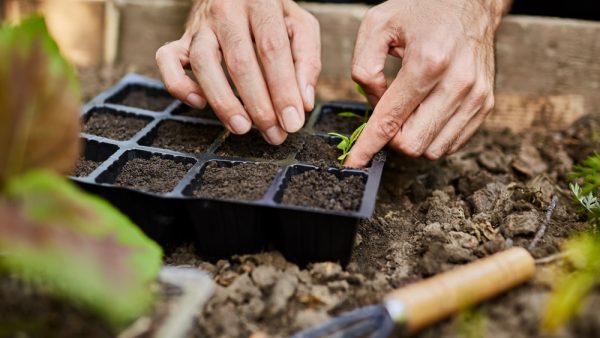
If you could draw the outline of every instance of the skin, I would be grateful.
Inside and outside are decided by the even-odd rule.
[[[374,155],[386,145],[409,156],[424,156],[432,160],[456,152],[472,136],[494,105],[494,35],[502,16],[510,7],[510,0],[389,0],[369,10],[364,18],[358,34],[353,59],[352,78],[363,87],[375,111],[344,164],[353,167],[365,167]],[[282,144],[288,133],[298,131],[304,123],[304,112],[314,107],[314,89],[321,69],[319,25],[315,18],[290,0],[198,0],[190,16],[186,31],[180,40],[169,43],[158,50],[156,57],[165,85],[171,94],[193,107],[203,108],[208,100],[219,118],[232,133],[245,134],[254,124],[270,144]],[[387,54],[402,58],[403,66],[389,86],[382,72]],[[220,65],[223,61],[245,106],[235,96]],[[190,66],[198,82],[187,76],[184,69]]]
[[[363,87],[371,105],[375,106],[373,114],[344,164],[353,167],[367,166],[372,157],[387,144],[393,149],[413,157],[423,156],[433,160],[455,152],[462,147],[478,128],[494,105],[494,35],[502,16],[510,6],[510,0],[442,0],[434,1],[412,0],[391,0],[372,8],[365,17],[359,30],[353,59],[352,78]],[[403,66],[389,87],[383,73],[385,58],[389,54],[403,59]]]
[[[318,20],[291,0],[198,0],[195,4],[184,34],[179,40],[168,43],[157,51],[156,60],[167,90],[175,97],[195,108],[202,109],[208,101],[218,117],[233,134],[245,134],[255,125],[267,142],[276,145],[283,143],[289,133],[298,131],[306,121],[304,112],[314,109],[314,89],[321,70],[320,52],[320,34]],[[244,105],[235,96],[222,67],[223,62]],[[184,69],[190,67],[197,82],[188,77]]]

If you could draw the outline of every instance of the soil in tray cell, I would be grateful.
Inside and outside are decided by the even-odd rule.
[[[283,193],[282,202],[284,204],[294,205],[332,210],[343,210],[354,211],[359,209],[365,185],[362,177],[355,175],[348,176],[341,179],[334,174],[323,170],[310,170],[305,172],[291,177]]]
[[[116,179],[115,184],[144,191],[158,193],[166,193],[172,191],[193,165],[192,163],[179,163],[172,160],[163,158],[159,156],[153,156],[149,159],[139,158],[135,158],[129,161],[124,165]]]
[[[359,118],[353,117],[347,117],[339,116],[338,113],[350,110],[336,109],[328,109],[323,111],[319,117],[317,122],[315,125],[315,129],[322,132],[334,132],[346,135],[351,135],[354,130],[360,126],[363,122]],[[365,112],[356,111],[352,111],[360,115],[361,115]]]
[[[302,138],[302,148],[297,156],[297,160],[303,162],[314,164],[320,166],[339,166],[338,156],[341,155],[341,151],[337,149],[336,144],[330,144],[327,138],[309,135],[304,135]]]
[[[153,111],[160,112],[164,111],[174,100],[166,91],[159,89],[133,85],[127,87],[121,92],[108,99],[106,102]]]
[[[150,145],[154,147],[164,148],[179,151],[193,153],[199,153],[206,152],[210,146],[220,134],[223,130],[223,127],[205,125],[191,124],[172,121],[161,122],[156,131],[155,137]]]
[[[204,109],[196,109],[188,106],[184,104],[182,104],[172,112],[172,115],[180,116],[184,116],[191,117],[207,119],[216,120],[218,119],[212,110],[208,106]]]
[[[91,115],[84,124],[83,132],[94,135],[121,141],[127,140],[134,136],[139,131],[149,122],[149,119],[131,115],[117,114],[109,110],[99,109],[91,113]]]
[[[72,176],[77,177],[84,177],[89,175],[103,162],[99,161],[88,160],[81,158],[76,165],[76,166],[72,173]]]
[[[253,131],[244,135],[235,135],[231,134],[218,149],[217,154],[223,156],[227,156],[243,158],[250,158],[272,160],[282,160],[288,158],[296,152],[300,145],[300,139],[295,135],[289,135],[283,144],[276,146],[271,145],[264,140],[260,133]]]
[[[192,194],[197,197],[224,199],[246,200],[247,201],[257,200],[262,198],[276,175],[279,168],[277,165],[265,163],[242,163],[231,166],[223,166],[216,162],[210,162],[206,167],[201,177],[200,186]]]

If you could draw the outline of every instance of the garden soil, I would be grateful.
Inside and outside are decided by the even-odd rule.
[[[587,224],[578,215],[569,195],[567,174],[578,161],[599,149],[600,119],[587,117],[560,132],[553,133],[532,131],[517,135],[507,132],[480,132],[458,153],[434,162],[391,154],[386,165],[374,216],[360,224],[351,261],[345,268],[334,262],[320,262],[304,267],[290,263],[276,251],[250,255],[240,255],[210,263],[197,255],[192,245],[183,245],[166,256],[166,264],[194,266],[212,273],[218,288],[195,322],[191,336],[214,337],[281,337],[322,322],[348,310],[379,302],[387,292],[512,246],[527,247],[531,242],[553,196],[558,196],[559,200],[545,235],[532,251],[536,258],[552,257],[569,236],[587,228]],[[531,281],[471,310],[479,314],[477,323],[462,319],[449,319],[424,330],[416,337],[466,337],[464,327],[481,328],[473,337],[503,338],[538,337],[596,337],[600,329],[600,290],[596,288],[586,300],[578,316],[559,332],[545,333],[540,330],[540,323],[557,271],[565,267],[559,258],[537,266],[536,275]],[[98,93],[119,78],[102,72],[100,81],[86,73],[84,77],[84,93]],[[46,316],[64,318],[72,314],[58,305]],[[52,327],[56,336],[67,337],[61,330],[64,320],[57,320]],[[5,288],[0,288],[0,308],[8,303]],[[169,303],[175,296],[165,293],[160,304]]]

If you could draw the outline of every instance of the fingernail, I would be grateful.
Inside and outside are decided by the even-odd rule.
[[[311,111],[314,107],[315,103],[315,91],[313,86],[311,85],[306,86],[305,95],[310,107],[311,107]]]
[[[201,98],[198,94],[192,93],[188,95],[186,101],[193,107],[199,109],[201,109],[205,108],[206,104],[206,101]]]
[[[280,128],[278,126],[274,126],[268,129],[267,129],[263,135],[266,136],[267,141],[272,144],[274,145],[278,145],[282,143],[285,139],[286,135],[284,131]]]
[[[232,131],[236,134],[243,134],[249,131],[251,127],[251,124],[247,119],[240,115],[233,115],[229,120],[229,124],[231,131]]]
[[[284,108],[282,114],[283,123],[285,128],[288,132],[295,132],[302,128],[303,122],[301,117],[297,109],[291,106]]]

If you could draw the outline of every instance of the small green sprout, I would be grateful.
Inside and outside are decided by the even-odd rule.
[[[337,133],[333,132],[328,133],[329,135],[337,137],[341,139],[340,143],[336,147],[342,151],[342,155],[339,156],[338,159],[340,162],[340,164],[343,164],[351,149],[354,144],[362,132],[366,125],[366,121],[358,127],[351,135],[350,137]]]
[[[369,106],[367,105],[365,109],[364,114],[358,114],[354,112],[347,111],[338,113],[337,115],[343,117],[357,118],[358,119],[365,123],[368,121],[369,117]],[[363,88],[358,84],[356,84],[355,90],[364,97],[366,98],[366,94]]]

